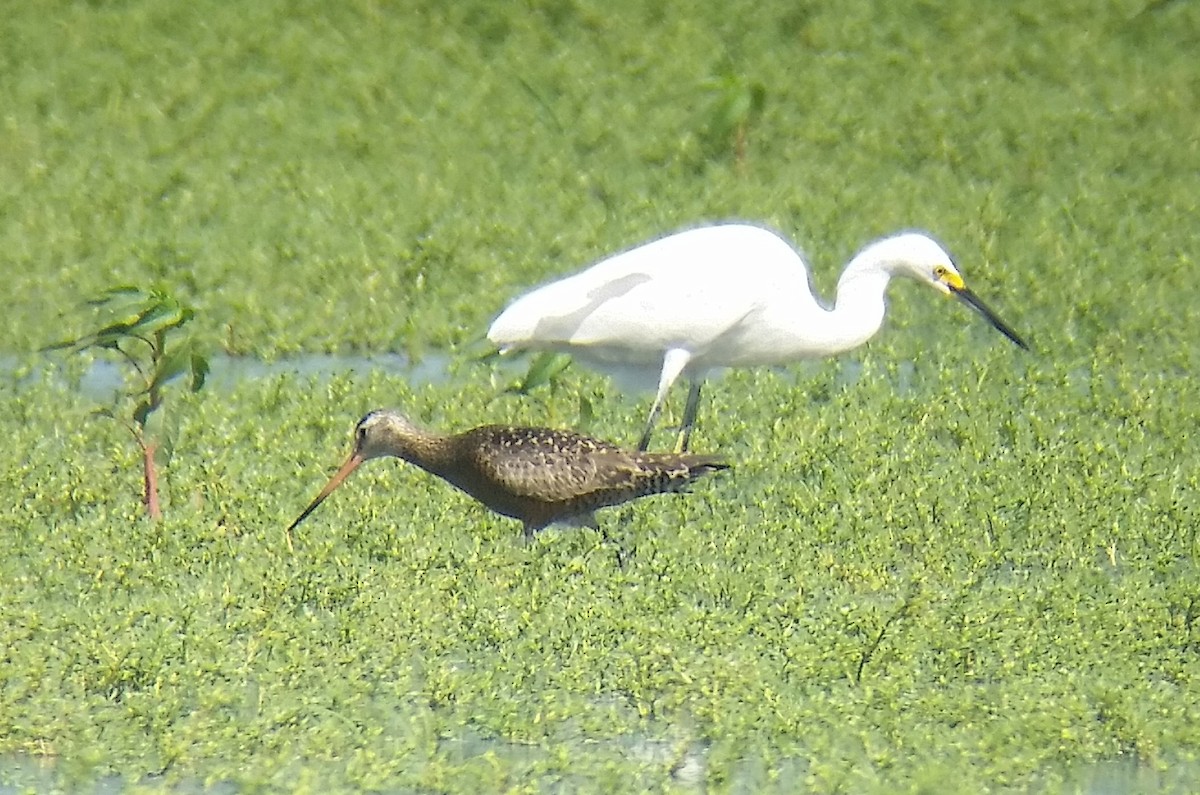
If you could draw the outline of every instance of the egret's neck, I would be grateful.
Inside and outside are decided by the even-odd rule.
[[[833,355],[855,348],[865,342],[879,330],[885,315],[884,295],[891,275],[879,266],[861,267],[856,260],[847,267],[839,281],[833,308],[827,308],[811,295],[802,295],[795,304],[778,302],[770,307],[756,325],[753,335],[740,341],[739,355],[725,358],[740,364],[769,363]]]
[[[884,320],[886,309],[885,293],[891,277],[890,272],[880,266],[877,260],[868,260],[861,256],[854,259],[847,267],[838,282],[835,304],[825,320],[826,342],[832,352],[848,350],[863,344],[879,330]]]

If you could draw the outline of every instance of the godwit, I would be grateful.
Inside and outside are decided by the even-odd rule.
[[[932,238],[917,232],[904,233],[869,244],[848,265],[839,280],[835,305],[828,309],[816,298],[805,262],[789,243],[771,231],[749,225],[733,224],[698,228],[672,235],[610,257],[575,275],[542,286],[517,299],[493,321],[487,336],[503,350],[531,348],[565,351],[594,366],[658,373],[658,388],[638,449],[647,450],[655,423],[670,386],[682,375],[691,381],[676,450],[686,450],[697,413],[702,381],[712,368],[780,364],[839,353],[863,344],[880,329],[885,315],[885,291],[892,276],[910,277],[967,303],[1019,347],[1028,348],[1023,339],[969,290],[948,254]]]
[[[364,461],[383,456],[397,456],[449,482],[497,513],[522,521],[526,538],[553,522],[566,522],[596,527],[593,511],[653,494],[684,491],[697,477],[729,467],[714,456],[624,451],[613,444],[569,431],[544,428],[487,425],[449,436],[424,430],[396,411],[378,410],[366,414],[356,426],[354,448],[349,458],[286,531],[290,547],[291,531],[312,512]]]

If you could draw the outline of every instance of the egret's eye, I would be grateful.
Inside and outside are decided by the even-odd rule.
[[[938,265],[934,267],[933,272],[934,277],[939,280],[944,279],[948,273],[948,269],[943,265]]]

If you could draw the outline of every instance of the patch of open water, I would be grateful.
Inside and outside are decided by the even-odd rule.
[[[311,354],[268,361],[247,357],[217,355],[210,358],[206,388],[229,389],[240,382],[285,374],[324,377],[357,373],[381,372],[402,377],[414,384],[443,383],[449,379],[449,357],[444,355],[429,355],[416,362],[401,354],[384,353],[369,355],[345,355]],[[78,389],[87,397],[104,400],[110,398],[124,386],[125,367],[115,361],[96,359],[78,377]],[[15,378],[17,388],[49,380],[71,381],[67,366],[53,363],[25,372],[20,371],[21,365],[16,357],[0,355],[0,377]]]

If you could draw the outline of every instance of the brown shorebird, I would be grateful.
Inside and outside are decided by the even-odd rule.
[[[397,456],[449,482],[497,513],[522,521],[526,538],[552,523],[561,522],[596,527],[593,511],[653,494],[686,491],[690,483],[708,473],[729,467],[713,456],[693,454],[634,452],[621,449],[614,444],[569,431],[544,428],[487,425],[450,436],[424,430],[396,411],[379,410],[368,413],[356,426],[354,449],[349,458],[286,531],[290,547],[291,531],[312,512],[364,461],[383,456]]]

